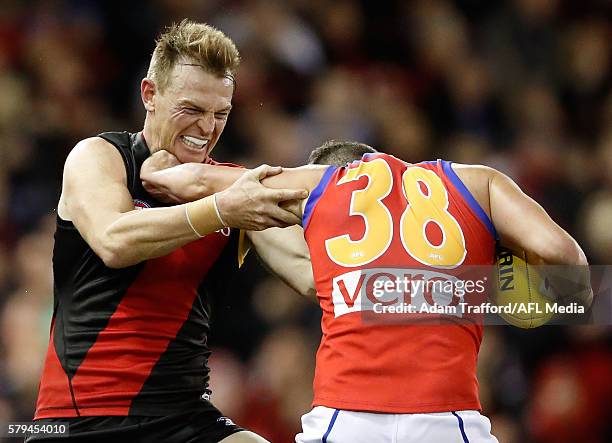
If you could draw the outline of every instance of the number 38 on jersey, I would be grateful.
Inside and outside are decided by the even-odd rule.
[[[459,266],[466,257],[465,239],[459,223],[448,210],[449,202],[448,193],[440,177],[430,170],[416,166],[407,168],[402,176],[401,188],[408,203],[398,222],[394,220],[392,214],[383,201],[394,189],[392,169],[385,160],[380,158],[367,162],[363,162],[356,168],[350,169],[336,184],[340,185],[356,180],[363,176],[369,177],[367,187],[352,192],[349,214],[353,216],[361,216],[365,224],[365,231],[362,238],[353,241],[347,233],[326,240],[325,244],[328,255],[337,264],[347,267],[358,267],[370,263],[383,255],[390,246],[394,233],[398,229],[403,247],[410,256],[422,264],[439,268],[453,268]],[[441,233],[441,241],[435,244],[430,241],[426,231],[430,223],[435,224]]]

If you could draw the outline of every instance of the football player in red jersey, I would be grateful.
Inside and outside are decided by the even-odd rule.
[[[311,166],[285,170],[283,174],[263,180],[270,187],[296,186],[310,190],[310,196],[294,209],[302,215],[303,236],[295,229],[271,229],[249,235],[259,255],[277,275],[303,294],[315,293],[323,312],[321,344],[317,353],[313,409],[302,418],[303,430],[295,439],[300,443],[313,442],[432,441],[495,442],[488,419],[480,414],[476,365],[482,334],[482,324],[446,322],[411,324],[364,320],[362,313],[368,309],[368,280],[379,274],[392,278],[395,272],[417,267],[423,273],[453,279],[452,270],[474,265],[493,265],[497,240],[537,255],[543,263],[587,266],[581,247],[506,176],[488,167],[438,161],[410,164],[356,142],[329,143],[313,152],[311,162],[333,166]],[[163,177],[150,169],[143,175],[149,186],[172,188],[185,199],[219,190],[206,188],[198,177],[199,165],[182,165],[194,175],[182,177],[181,190],[176,190],[179,180],[168,169]],[[227,168],[225,181],[215,180],[216,186],[227,186],[242,173]],[[579,295],[590,305],[590,289]]]
[[[158,40],[147,75],[140,85],[146,116],[142,132],[108,132],[79,142],[66,159],[61,197],[58,206],[53,262],[54,272],[54,308],[50,341],[39,390],[35,419],[40,424],[69,422],[69,436],[60,441],[201,442],[264,442],[263,438],[239,428],[212,405],[208,388],[207,343],[211,302],[209,290],[216,266],[232,266],[223,260],[231,255],[231,228],[262,229],[299,223],[299,217],[277,206],[280,201],[306,197],[305,190],[270,190],[258,181],[282,170],[265,166],[246,173],[224,192],[172,207],[157,200],[143,188],[139,178],[141,165],[153,153],[164,148],[175,156],[175,162],[196,162],[205,168],[217,164],[209,157],[225,126],[230,110],[239,55],[234,43],[221,32],[205,24],[184,21],[169,28]],[[43,437],[33,436],[31,442]]]

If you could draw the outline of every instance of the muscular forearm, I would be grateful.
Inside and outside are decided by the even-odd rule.
[[[209,234],[223,227],[221,222],[217,217],[211,202],[212,196],[189,204],[165,208],[156,208],[131,211],[120,215],[112,222],[98,239],[92,239],[96,246],[95,250],[108,267],[121,268],[133,265],[143,261],[165,255],[182,246],[202,236]],[[191,225],[186,217],[189,210]]]
[[[174,207],[149,209],[119,213],[105,217],[85,217],[77,226],[81,232],[103,232],[97,237],[88,236],[88,242],[110,267],[125,267],[143,260],[164,255],[188,242],[197,238],[197,234],[205,235],[222,228],[225,222],[230,227],[248,230],[260,230],[272,227],[286,227],[300,222],[299,216],[278,207],[279,202],[304,199],[307,195],[306,190],[297,189],[273,190],[263,187],[259,181],[267,176],[279,174],[281,169],[263,165],[253,170],[239,171],[241,177],[227,189],[205,198]],[[123,209],[127,204],[127,195],[124,195]],[[78,210],[71,213],[88,213]],[[233,174],[236,168],[229,168]]]
[[[156,171],[145,167],[141,172],[141,178],[144,187],[150,194],[163,201],[175,203],[183,203],[196,200],[224,190],[233,184],[247,170],[240,168],[194,163],[185,163],[166,169]]]
[[[260,180],[270,175],[280,174],[281,169],[267,166],[261,166],[251,171],[242,171],[235,168],[226,168],[226,181],[218,180],[214,186],[225,187],[229,183],[233,183],[229,188],[214,195],[178,206],[135,211],[133,198],[127,187],[127,176],[119,152],[107,142],[98,138],[81,141],[68,156],[64,169],[63,188],[57,212],[63,219],[72,221],[79,232],[93,250],[109,267],[118,268],[130,266],[144,260],[162,256],[191,241],[222,228],[226,222],[229,227],[254,230],[286,226],[299,223],[299,217],[278,207],[279,202],[305,198],[308,194],[303,190],[271,190],[261,185]]]

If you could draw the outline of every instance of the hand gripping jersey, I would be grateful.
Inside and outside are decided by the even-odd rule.
[[[206,342],[209,330],[210,298],[206,295],[218,274],[212,266],[231,266],[225,260],[230,260],[231,252],[226,246],[230,240],[230,229],[224,229],[182,247],[167,255],[121,269],[109,269],[86,243],[72,223],[58,218],[53,257],[54,283],[54,308],[50,341],[40,385],[35,418],[125,415],[158,416],[195,409],[203,405],[200,397],[206,398],[208,383],[207,359],[210,353]],[[99,135],[116,147],[122,156],[126,167],[128,187],[136,209],[163,206],[143,189],[140,180],[140,167],[150,153],[141,134],[131,134],[124,132]]]
[[[438,316],[436,322],[394,322],[388,318],[395,314],[365,315],[379,312],[385,306],[398,305],[397,292],[384,293],[382,283],[396,281],[454,281],[454,274],[471,265],[489,265],[493,264],[496,233],[488,217],[454,172],[449,161],[426,162],[412,165],[386,154],[366,154],[362,159],[342,168],[330,167],[310,196],[305,207],[303,225],[310,252],[317,294],[322,311],[322,340],[317,354],[313,405],[348,410],[395,413],[420,413],[480,409],[476,371],[477,356],[482,336],[482,325],[477,322],[454,322],[452,316]],[[431,292],[415,289],[399,289],[407,304],[432,303]]]

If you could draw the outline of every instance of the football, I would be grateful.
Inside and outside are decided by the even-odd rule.
[[[496,262],[496,284],[494,298],[495,304],[500,307],[499,314],[507,323],[517,327],[526,329],[539,327],[549,322],[554,314],[552,307],[554,301],[554,297],[545,281],[544,282],[535,267],[529,264],[525,251],[515,252],[505,248],[498,248]]]

